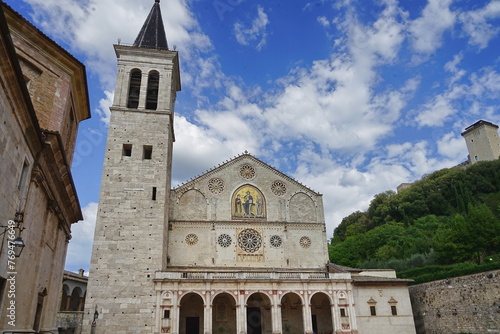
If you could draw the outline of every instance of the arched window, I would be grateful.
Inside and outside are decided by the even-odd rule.
[[[129,92],[128,99],[127,107],[130,108],[137,109],[139,104],[140,88],[141,84],[142,74],[140,70],[136,69],[135,69],[131,71],[130,78]]]
[[[146,109],[152,110],[156,110],[157,109],[158,97],[159,77],[159,73],[156,71],[151,71],[150,73],[149,71],[147,90],[146,105]]]

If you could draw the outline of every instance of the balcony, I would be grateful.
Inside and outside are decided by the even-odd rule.
[[[317,272],[259,272],[255,271],[223,272],[205,272],[183,271],[164,271],[162,272],[156,272],[155,277],[156,280],[277,280],[281,281],[286,280],[342,280],[351,279],[350,273],[339,273]]]

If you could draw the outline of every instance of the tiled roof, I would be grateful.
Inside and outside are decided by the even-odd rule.
[[[353,283],[391,283],[408,284],[414,282],[413,280],[409,279],[391,278],[387,277],[371,276],[352,276]]]
[[[164,50],[168,50],[168,45],[165,31],[162,19],[160,7],[159,0],[155,0],[155,2],[142,28],[133,45],[133,46],[137,47],[159,49]]]

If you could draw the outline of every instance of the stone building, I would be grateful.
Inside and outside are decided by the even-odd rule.
[[[498,125],[480,119],[479,121],[467,127],[461,135],[464,136],[469,154],[467,163],[473,164],[479,161],[492,161],[500,158],[500,140],[498,132]]]
[[[170,189],[173,144],[175,139],[173,120],[175,96],[181,90],[178,53],[168,49],[158,0],[156,0],[150,13],[133,46],[115,45],[118,62],[116,89],[111,114],[92,255],[84,318],[83,333],[179,333],[183,334],[236,333],[260,334],[265,333],[415,333],[407,285],[410,281],[397,279],[393,271],[363,271],[329,264],[328,257],[322,195],[275,169],[246,152],[177,188]]]
[[[70,271],[64,271],[63,279],[63,283],[60,302],[60,309],[57,315],[57,326],[59,330],[58,334],[80,334],[82,330],[83,313],[86,294],[88,277],[84,275],[84,270],[80,269],[78,273],[68,272]]]
[[[81,63],[9,7],[2,2],[0,6],[0,200],[1,249],[0,247],[0,330],[6,333],[57,333],[56,319],[68,241],[71,237],[71,224],[81,220],[82,216],[70,169],[79,121],[90,118],[85,69]]]

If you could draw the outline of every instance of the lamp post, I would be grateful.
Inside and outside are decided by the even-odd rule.
[[[14,253],[15,257],[20,257],[21,254],[25,246],[25,244],[21,237],[19,236],[13,240],[10,244],[11,245],[12,245],[14,249]]]
[[[24,212],[16,212],[14,220],[9,220],[8,225],[4,225],[0,226],[5,229],[0,235],[7,233],[9,241],[8,240],[9,256],[12,250],[14,257],[20,257],[21,254],[25,246],[25,244],[20,235],[14,238],[15,234],[15,228],[22,232],[23,228],[21,224],[23,220]]]

